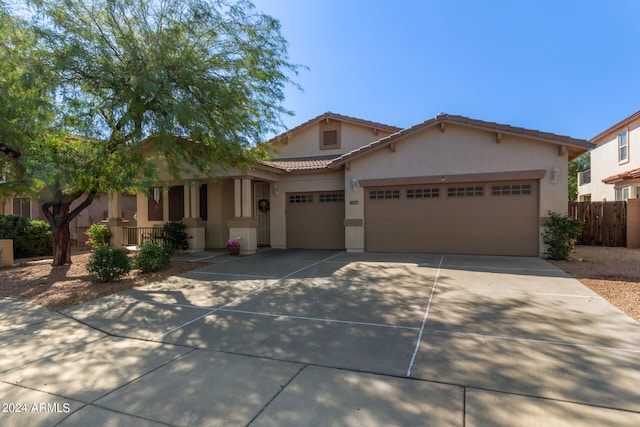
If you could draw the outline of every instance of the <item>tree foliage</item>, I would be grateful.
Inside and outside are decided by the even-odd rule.
[[[280,33],[279,22],[272,17],[259,13],[249,1],[199,0],[30,0],[28,14],[18,14],[1,3],[0,30],[0,90],[10,96],[0,100],[0,151],[4,153],[0,165],[10,178],[0,189],[5,194],[20,192],[39,195],[57,242],[66,241],[66,245],[55,245],[55,251],[64,251],[64,257],[56,256],[54,263],[70,263],[68,223],[102,191],[140,191],[157,179],[159,165],[165,165],[175,178],[212,173],[221,167],[246,166],[265,155],[259,144],[265,135],[280,128],[282,115],[288,113],[282,105],[285,87],[299,68],[289,62],[286,42]]]
[[[578,173],[583,172],[590,169],[590,152],[587,152],[569,162],[568,175],[568,181],[569,201],[574,201],[577,199],[578,191]]]

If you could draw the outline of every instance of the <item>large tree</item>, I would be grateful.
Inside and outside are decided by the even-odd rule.
[[[3,42],[0,65],[7,75],[0,83],[11,88],[13,96],[0,101],[0,150],[7,179],[0,191],[37,194],[43,201],[43,211],[54,232],[54,266],[71,263],[69,222],[93,201],[99,192],[141,190],[157,179],[158,165],[163,163],[176,178],[186,163],[197,173],[211,173],[215,168],[248,164],[263,154],[258,145],[265,135],[281,128],[285,85],[292,83],[290,76],[297,71],[297,66],[289,62],[286,42],[281,34],[278,21],[257,11],[249,1],[199,0],[30,0],[28,12],[2,7],[0,38]]]

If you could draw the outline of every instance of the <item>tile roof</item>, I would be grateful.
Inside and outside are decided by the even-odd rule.
[[[344,154],[276,159],[259,162],[264,166],[284,172],[320,170],[339,167],[348,161],[369,152],[389,145],[408,136],[422,131],[430,127],[445,123],[451,123],[473,128],[490,131],[497,133],[521,136],[567,147],[571,154],[578,155],[596,146],[588,141],[561,135],[502,124],[442,113],[433,118],[406,129],[402,129],[331,113],[325,113],[289,131],[294,132],[326,118],[353,122],[394,132],[393,134],[375,141]],[[271,140],[271,143],[288,134],[284,134]]]
[[[460,116],[441,113],[434,118],[395,133],[354,150],[341,156],[332,162],[328,167],[333,167],[338,166],[352,159],[378,148],[387,146],[410,135],[420,132],[430,127],[438,125],[441,123],[450,123],[457,124],[478,129],[492,131],[498,133],[520,136],[564,146],[571,149],[576,154],[582,154],[595,146],[588,141],[561,135],[502,124],[474,119]]]
[[[608,184],[614,184],[625,180],[632,179],[640,178],[640,168],[638,168],[618,174],[602,179],[602,182]]]
[[[269,161],[261,161],[260,163],[266,166],[280,170],[285,172],[313,170],[326,169],[328,165],[340,155],[326,155],[324,156],[290,158],[283,158],[273,159]]]

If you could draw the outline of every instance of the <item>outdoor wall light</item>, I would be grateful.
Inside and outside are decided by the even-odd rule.
[[[354,177],[351,181],[351,185],[352,191],[355,191],[357,187],[358,183],[358,182]]]
[[[161,190],[159,187],[154,187],[153,190],[153,198],[156,203],[158,203],[160,202]]]
[[[279,185],[275,184],[273,186],[273,193],[274,195],[278,195],[278,186]]]
[[[556,184],[558,179],[559,171],[560,170],[556,167],[555,166],[552,170],[551,177],[551,182],[552,184]]]

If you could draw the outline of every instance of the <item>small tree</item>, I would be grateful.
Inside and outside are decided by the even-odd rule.
[[[550,259],[559,260],[566,260],[575,247],[575,243],[581,232],[583,224],[581,220],[572,218],[566,215],[561,215],[559,213],[548,211],[549,219],[545,226],[546,230],[543,234],[543,241],[548,246],[546,254]]]

